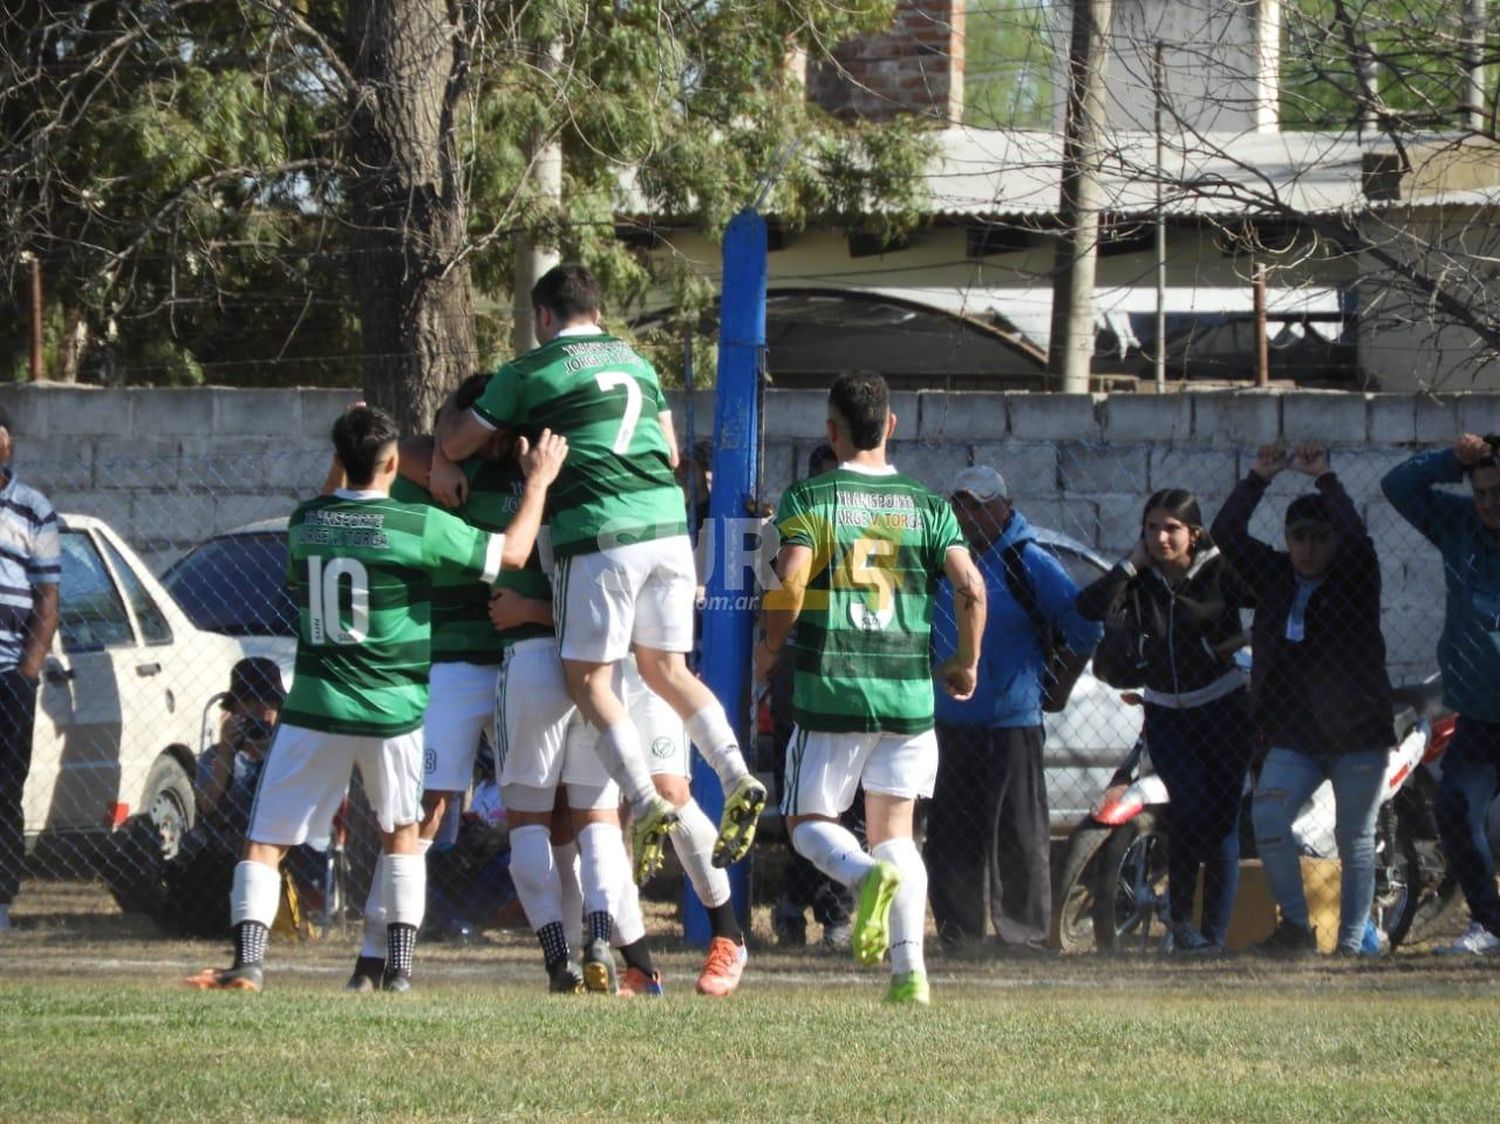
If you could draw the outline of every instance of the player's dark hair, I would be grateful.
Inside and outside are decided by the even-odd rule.
[[[878,447],[884,437],[889,413],[889,393],[885,379],[878,373],[867,371],[851,371],[840,375],[831,386],[829,397],[830,405],[847,427],[851,441],[857,450],[869,450]]]
[[[556,317],[565,322],[592,315],[600,309],[601,295],[599,282],[587,268],[577,263],[563,263],[552,268],[537,281],[531,291],[531,300],[534,307],[549,309]]]
[[[395,421],[388,413],[376,407],[361,405],[346,411],[334,423],[331,434],[336,453],[343,468],[350,486],[358,488],[372,483],[380,459],[399,438],[399,430]]]
[[[1195,548],[1212,546],[1211,539],[1204,527],[1200,504],[1194,493],[1182,488],[1168,488],[1155,491],[1147,500],[1142,510],[1141,522],[1143,530],[1146,519],[1152,512],[1158,511],[1181,522],[1195,532]]]
[[[814,448],[810,454],[807,467],[807,476],[812,477],[830,471],[838,466],[838,457],[834,449],[829,444],[823,443]]]
[[[1476,469],[1500,467],[1500,434],[1486,434],[1482,439],[1490,446],[1491,454],[1477,461],[1473,465],[1464,466],[1463,471],[1466,476],[1470,476]]]
[[[454,393],[454,406],[460,410],[467,410],[476,402],[483,393],[491,378],[491,373],[475,373],[464,379]]]
[[[8,413],[3,407],[0,407],[0,426],[8,430],[10,429],[10,421]]]

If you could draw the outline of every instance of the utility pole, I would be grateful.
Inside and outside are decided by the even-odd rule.
[[[1156,303],[1155,312],[1155,343],[1153,361],[1155,387],[1158,393],[1165,392],[1166,372],[1166,313],[1167,249],[1166,224],[1164,209],[1165,151],[1164,139],[1165,85],[1164,42],[1158,39],[1155,44],[1153,66],[1155,153],[1156,170],[1155,203]]]
[[[43,348],[43,297],[41,263],[39,255],[25,250],[21,259],[29,265],[30,296],[29,381],[40,382],[45,379]]]
[[[1463,40],[1463,127],[1476,133],[1484,129],[1485,123],[1485,76],[1484,65],[1486,38],[1486,0],[1465,0]]]
[[[558,250],[527,231],[517,236],[514,272],[514,303],[512,341],[515,355],[520,355],[537,346],[533,309],[530,296],[533,286],[545,273],[561,261]],[[562,146],[559,137],[540,122],[530,137],[531,180],[538,209],[549,226],[561,215],[563,160]],[[561,43],[554,39],[537,44],[536,56],[538,68],[544,74],[554,74],[562,64]]]
[[[1058,214],[1063,231],[1056,250],[1048,366],[1050,385],[1067,393],[1087,393],[1095,338],[1093,308],[1102,189],[1099,181],[1101,137],[1104,125],[1107,54],[1106,38],[1112,22],[1113,0],[1073,0],[1068,72],[1068,93]]]

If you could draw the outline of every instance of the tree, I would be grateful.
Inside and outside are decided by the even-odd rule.
[[[202,377],[202,341],[268,343],[267,323],[282,337],[277,354],[295,353],[315,309],[335,338],[311,342],[358,356],[367,397],[394,410],[408,428],[425,427],[439,396],[463,374],[503,353],[513,241],[521,231],[598,265],[616,309],[666,285],[689,316],[708,300],[708,286],[683,263],[655,263],[617,233],[624,215],[634,242],[668,238],[675,223],[718,228],[765,185],[785,221],[875,222],[892,233],[917,222],[925,146],[913,126],[845,127],[809,107],[787,61],[793,47],[821,57],[834,43],[889,19],[889,2],[812,0],[766,5],[561,0],[548,4],[431,0],[154,0],[139,4],[22,2],[0,16],[0,196],[9,269],[22,248],[43,250],[52,301],[85,324],[94,356],[129,347],[167,347],[183,381]],[[561,141],[566,170],[563,212],[540,204],[528,186],[525,163],[538,135]],[[280,310],[247,335],[234,330],[247,300],[272,300]],[[562,67],[541,65],[536,44],[560,44]],[[335,295],[327,283],[339,271],[348,279]],[[358,344],[348,336],[357,309]]]

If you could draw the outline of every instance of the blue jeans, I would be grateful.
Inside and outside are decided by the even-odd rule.
[[[1283,747],[1272,748],[1264,761],[1252,804],[1252,819],[1258,849],[1272,893],[1285,920],[1308,928],[1309,912],[1292,825],[1301,807],[1324,779],[1331,780],[1336,804],[1335,836],[1342,865],[1338,945],[1357,952],[1361,945],[1374,894],[1375,829],[1388,754],[1386,750],[1314,755]]]
[[[1452,741],[1442,761],[1442,774],[1434,813],[1442,845],[1469,907],[1471,918],[1500,936],[1500,898],[1495,885],[1496,868],[1486,829],[1487,808],[1500,788],[1500,724],[1483,722],[1460,715]]]
[[[1151,762],[1167,788],[1170,802],[1167,809],[1169,910],[1172,924],[1191,924],[1199,865],[1204,869],[1203,936],[1220,945],[1225,944],[1238,882],[1240,849],[1238,829],[1242,790],[1252,750],[1246,693],[1242,688],[1223,698],[1191,709],[1175,709],[1149,703],[1145,707],[1145,731]]]

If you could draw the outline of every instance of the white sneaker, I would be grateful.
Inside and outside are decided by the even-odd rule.
[[[1466,933],[1455,941],[1452,945],[1436,949],[1437,953],[1445,955],[1473,955],[1484,956],[1500,954],[1500,936],[1496,936],[1480,923],[1473,922]]]

